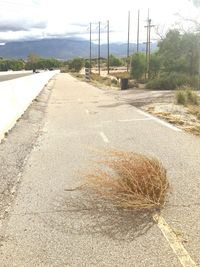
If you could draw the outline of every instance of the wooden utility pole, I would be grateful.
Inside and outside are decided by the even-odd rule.
[[[137,32],[137,54],[139,51],[139,40],[140,26],[140,10],[138,10],[138,19]]]
[[[148,26],[149,32],[149,41],[148,56],[148,77],[149,75],[150,68],[150,64],[151,50],[151,28],[156,26],[151,24],[152,20],[150,18],[149,20],[149,25],[148,23],[149,28]]]
[[[90,46],[89,59],[90,66],[89,67],[89,71],[91,75],[91,66],[92,68],[91,63],[92,54],[91,56],[92,44],[92,24],[90,21]]]
[[[110,47],[109,39],[109,19],[107,22],[107,72],[109,75],[110,65],[110,50],[109,52],[110,48],[109,45]]]
[[[147,29],[147,35],[146,50],[146,68],[145,79],[148,78],[149,78],[150,67],[150,63],[151,47],[151,28],[156,26],[151,24],[151,19],[149,17],[149,10],[148,8],[148,12],[147,25],[145,26]]]
[[[128,13],[128,33],[127,48],[127,73],[129,70],[129,57],[130,43],[130,10]]]
[[[99,37],[98,50],[98,73],[100,76],[100,48],[101,42],[100,44],[100,39],[101,27],[100,29],[101,25],[101,23],[99,20],[99,28],[98,26],[99,30]]]
[[[148,52],[149,44],[148,46],[149,42],[149,32],[148,28],[149,24],[149,9],[148,9],[147,24],[147,26],[145,26],[147,29],[147,34],[146,49],[146,66],[145,79],[147,79],[148,69]]]

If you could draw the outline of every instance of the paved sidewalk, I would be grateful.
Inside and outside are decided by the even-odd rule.
[[[56,78],[55,84],[47,109],[43,131],[29,157],[22,175],[22,180],[16,200],[11,210],[8,221],[4,222],[1,232],[0,245],[0,266],[5,267],[17,266],[21,267],[44,266],[96,266],[103,267],[112,266],[143,267],[150,266],[161,267],[182,266],[179,259],[158,227],[148,215],[138,215],[128,212],[121,212],[103,204],[86,193],[79,191],[65,191],[80,185],[82,180],[81,173],[88,169],[96,155],[90,148],[111,147],[145,153],[159,157],[167,169],[172,188],[169,202],[163,211],[162,215],[169,224],[176,232],[179,239],[183,241],[184,246],[196,265],[200,264],[199,244],[200,236],[200,215],[199,211],[200,185],[199,175],[200,171],[200,139],[191,135],[174,130],[152,118],[145,120],[146,116],[139,112],[136,108],[125,103],[118,105],[118,101],[111,95],[86,83],[78,81],[67,74],[59,74]]]

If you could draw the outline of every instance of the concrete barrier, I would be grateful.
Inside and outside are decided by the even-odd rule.
[[[14,126],[16,122],[21,116],[35,98],[36,98],[43,88],[54,75],[61,71],[46,71],[48,72],[41,73],[12,80],[6,81],[0,83],[0,142],[4,138],[4,134],[10,130]]]
[[[2,75],[5,76],[3,75],[8,75],[23,74],[30,74],[34,72],[32,70],[28,71],[24,71],[26,70],[22,71],[0,71],[0,76]]]

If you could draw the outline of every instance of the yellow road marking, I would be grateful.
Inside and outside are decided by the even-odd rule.
[[[197,267],[196,263],[193,260],[184,247],[180,240],[179,241],[174,231],[173,230],[167,223],[162,216],[160,216],[157,214],[153,216],[154,221],[158,224],[157,225],[166,239],[170,245],[170,246],[174,252],[177,256],[179,260],[183,267]]]

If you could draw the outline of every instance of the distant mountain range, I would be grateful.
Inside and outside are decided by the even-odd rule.
[[[26,41],[9,42],[4,45],[0,45],[0,57],[7,58],[20,59],[18,58],[26,59],[29,54],[33,53],[45,58],[55,58],[63,60],[70,59],[76,57],[80,57],[89,58],[89,41],[81,39],[64,38],[62,39],[45,39]],[[126,56],[127,50],[127,44],[123,43],[110,43],[110,53],[120,57]],[[97,57],[98,51],[98,45],[93,43],[92,44],[92,57]],[[107,45],[102,43],[101,48],[101,57],[106,57],[107,53]],[[130,43],[130,53],[136,52],[136,44]],[[140,44],[140,51],[145,51],[145,44]],[[152,46],[152,50],[155,50],[157,48],[157,44],[153,42]]]

